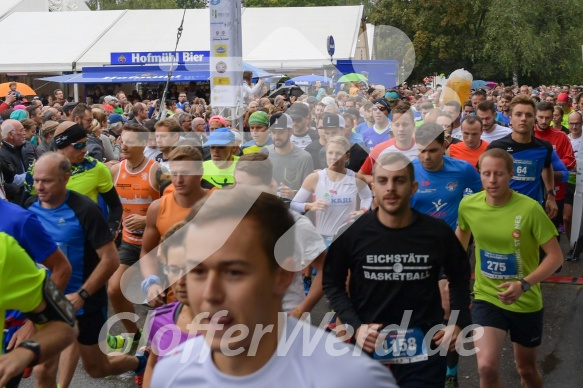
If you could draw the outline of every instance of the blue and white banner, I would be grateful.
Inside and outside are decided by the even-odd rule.
[[[170,51],[166,51],[164,52],[115,52],[110,54],[111,62],[112,65],[132,65],[170,63],[178,64],[201,63],[208,63],[210,55],[209,51],[179,51],[175,53]]]

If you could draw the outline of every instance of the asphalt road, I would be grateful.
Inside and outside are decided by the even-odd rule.
[[[542,287],[545,308],[543,342],[539,350],[538,360],[540,369],[543,375],[545,387],[583,387],[583,337],[580,330],[583,320],[583,284],[544,283]],[[92,379],[85,372],[80,363],[72,383],[72,387],[95,387],[120,388],[135,387],[132,374],[128,373],[103,379]],[[520,387],[520,379],[516,371],[513,359],[511,342],[507,339],[501,359],[501,373],[504,384],[508,387]],[[459,382],[461,388],[478,388],[479,384],[476,361],[475,357],[461,357],[459,369]],[[574,263],[566,262],[561,272],[556,276],[566,277],[583,278],[583,260]],[[316,307],[312,314],[313,322],[319,322],[328,309],[324,299]],[[21,382],[21,387],[34,387],[33,381],[31,377]],[[145,308],[138,306],[138,314],[145,316]],[[562,247],[565,254],[567,250],[566,242],[562,239]],[[113,332],[119,332],[121,328],[118,324],[113,327]]]

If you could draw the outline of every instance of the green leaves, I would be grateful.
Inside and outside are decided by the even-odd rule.
[[[411,78],[418,80],[435,72],[448,74],[456,69],[464,67],[478,79],[491,79],[508,82],[516,72],[520,83],[571,83],[580,80],[583,75],[581,44],[583,40],[583,29],[578,26],[583,14],[579,0],[565,0],[554,2],[531,0],[379,0],[368,20],[376,25],[390,25],[401,29],[412,39],[416,52],[416,66]]]

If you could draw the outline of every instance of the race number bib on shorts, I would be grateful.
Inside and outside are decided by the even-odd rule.
[[[423,361],[428,359],[427,347],[425,343],[425,336],[423,331],[418,328],[403,330],[392,330],[388,332],[386,339],[381,350],[381,354],[374,353],[373,358],[383,363],[394,364],[405,364]]]
[[[515,160],[513,165],[514,169],[514,175],[511,179],[518,181],[536,181],[536,168],[535,161],[529,160]]]
[[[481,273],[485,276],[492,279],[513,279],[517,277],[517,266],[515,254],[503,254],[491,252],[484,250],[480,250],[481,266]]]

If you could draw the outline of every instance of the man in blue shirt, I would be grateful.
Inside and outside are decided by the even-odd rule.
[[[361,133],[363,137],[365,146],[369,149],[371,149],[378,144],[391,139],[390,130],[390,123],[389,116],[391,112],[391,108],[389,102],[383,98],[378,98],[373,101],[372,113],[373,113],[374,124],[371,126],[365,129]]]
[[[109,357],[99,348],[100,332],[107,319],[107,295],[105,285],[119,265],[119,257],[109,227],[98,206],[88,198],[65,188],[71,173],[71,164],[64,156],[48,151],[37,162],[33,177],[35,187],[39,199],[30,206],[30,211],[36,215],[46,230],[55,240],[71,264],[73,270],[71,278],[65,289],[66,296],[76,309],[79,332],[77,343],[84,367],[91,377],[95,378],[132,371],[138,375],[144,372],[147,356],[132,356],[126,355]],[[73,348],[69,348],[61,354],[59,381],[61,387],[68,387],[75,371],[78,361]],[[43,372],[43,378],[55,380],[56,371],[45,368]]]
[[[444,156],[445,147],[444,142],[444,132],[442,127],[434,123],[425,123],[416,130],[415,138],[420,156],[412,161],[415,171],[415,178],[419,185],[419,189],[413,197],[411,204],[412,208],[421,212],[443,220],[454,230],[457,225],[458,207],[461,200],[468,189],[474,192],[480,191],[482,187],[480,176],[472,165],[465,161]]]
[[[468,162],[444,156],[445,150],[445,133],[442,127],[435,123],[427,123],[420,126],[416,131],[415,138],[420,155],[412,161],[415,172],[415,179],[418,183],[419,188],[411,200],[411,207],[418,211],[443,220],[455,231],[457,224],[459,204],[467,191],[477,192],[482,189],[481,179],[474,167]],[[454,351],[450,351],[447,357],[447,364],[446,381],[457,382],[457,374],[459,355]],[[439,285],[445,321],[449,319],[450,311],[450,306],[447,288],[448,280],[444,278],[439,280]]]
[[[489,144],[488,149],[499,148],[506,150],[513,156],[514,164],[514,172],[510,185],[511,189],[519,193],[529,196],[545,206],[547,214],[551,219],[556,216],[558,209],[555,198],[554,181],[552,161],[553,148],[551,144],[532,135],[535,122],[535,115],[536,107],[534,101],[527,95],[518,95],[511,100],[510,107],[510,117],[512,128],[512,133]]]

